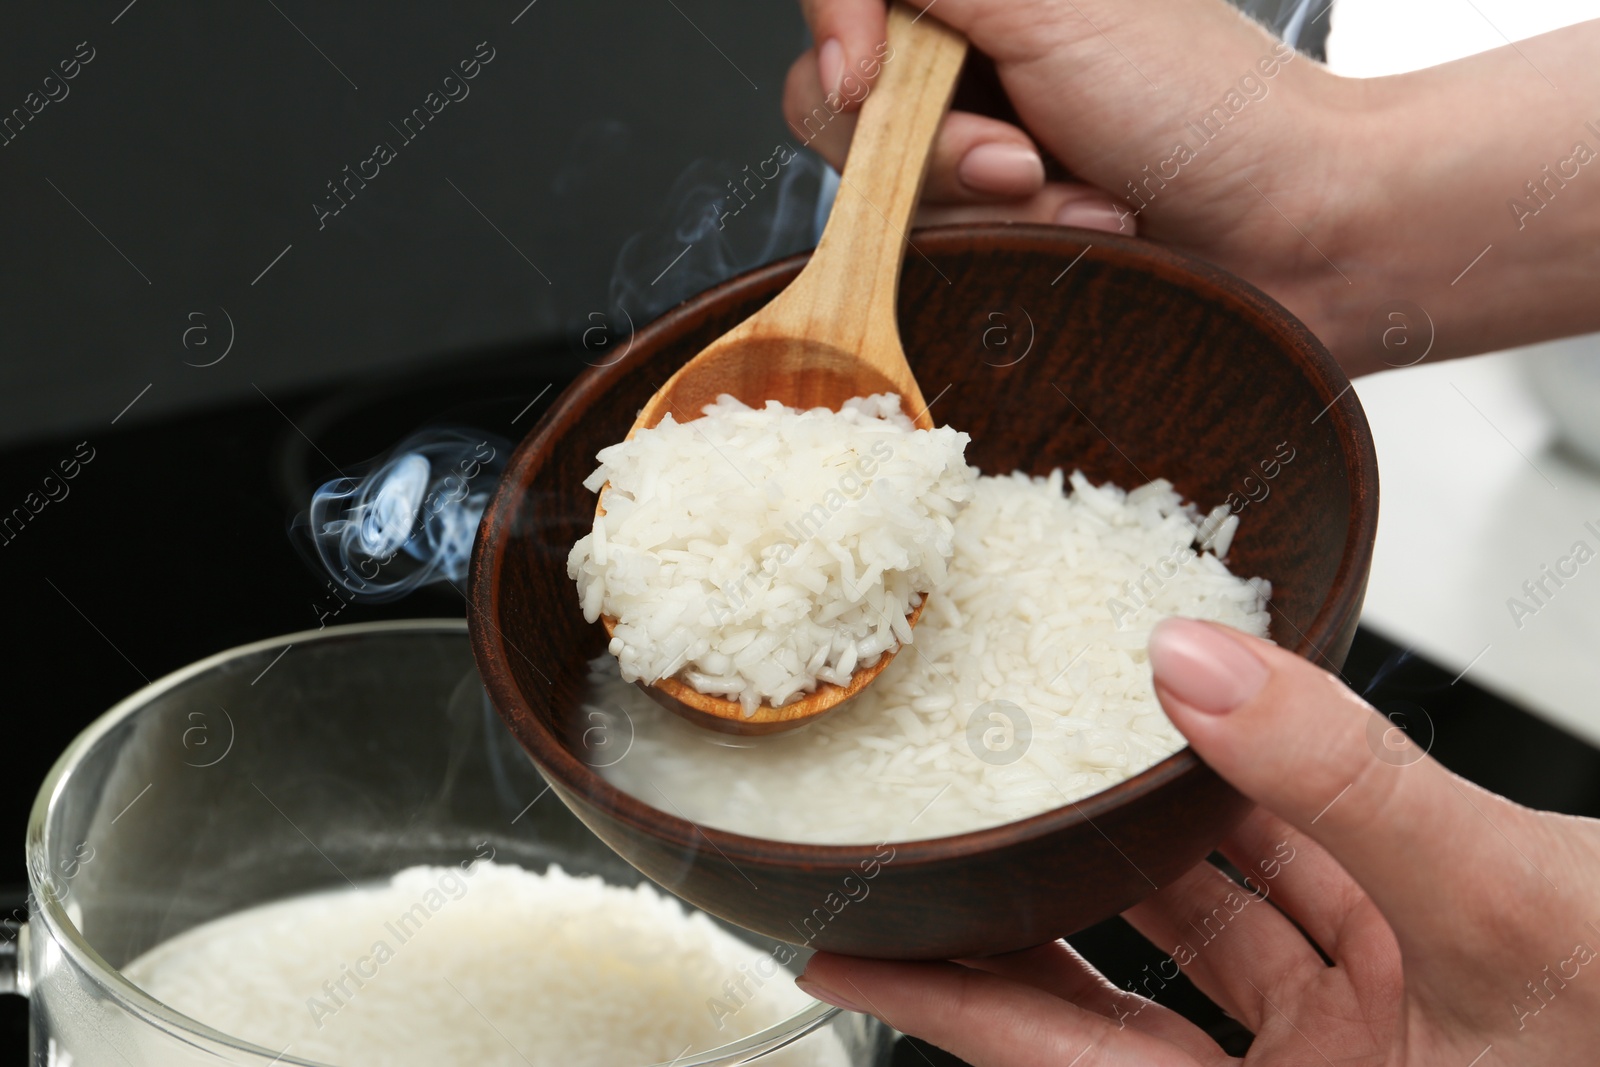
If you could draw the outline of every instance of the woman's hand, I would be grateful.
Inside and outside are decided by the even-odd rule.
[[[1138,234],[1201,252],[1215,261],[1274,280],[1279,295],[1296,294],[1302,306],[1318,305],[1339,276],[1262,198],[1282,207],[1333,258],[1342,246],[1339,205],[1329,201],[1332,191],[1351,187],[1332,143],[1333,116],[1322,107],[1332,76],[1223,3],[1151,0],[1132,5],[1104,0],[937,0],[931,15],[962,31],[990,60],[1019,123],[954,109],[940,130],[927,177],[921,224],[972,221],[1032,221]],[[886,25],[883,0],[803,0],[818,45],[790,68],[784,110],[790,131],[842,168],[859,106],[879,70]],[[1185,137],[1190,151],[1176,151]]]
[[[1125,914],[1171,961],[1143,981],[1151,993],[1179,971],[1257,1035],[1245,1064],[1349,1067],[1551,1067],[1594,1062],[1600,993],[1600,822],[1523,809],[1448,772],[1333,677],[1286,650],[1215,625],[1173,618],[1158,625],[1149,642],[1157,692],[1169,716],[1208,765],[1261,805],[1221,849],[1248,878],[1248,890],[1204,864]],[[941,964],[891,963],[818,954],[798,982],[819,999],[871,1014],[982,1067],[1034,1065],[1188,1067],[1234,1062],[1192,1024],[1139,994],[1114,987],[1062,941],[1008,956]]]
[[[1194,253],[1251,280],[1305,320],[1352,375],[1409,363],[1424,349],[1434,360],[1600,329],[1600,302],[1593,299],[1594,250],[1600,243],[1600,167],[1600,64],[1600,20],[1427,70],[1381,79],[1343,79],[1289,48],[1220,0],[911,0],[960,31],[995,65],[1006,119],[958,109],[948,115],[932,155],[921,222],[1028,221],[1138,234]],[[884,0],[801,0],[818,45],[793,64],[785,90],[784,113],[795,138],[842,167],[857,109],[883,65]],[[1386,352],[1384,314],[1403,300],[1426,312],[1428,342]]]

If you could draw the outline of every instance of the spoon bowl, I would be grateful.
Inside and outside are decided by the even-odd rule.
[[[754,407],[773,397],[802,410],[819,407],[837,410],[850,398],[887,392],[900,394],[906,413],[920,429],[930,429],[935,425],[907,364],[902,375],[863,360],[858,353],[821,340],[753,332],[767,325],[754,319],[708,347],[666,381],[644,406],[631,432],[656,426],[670,412],[678,422],[698,417],[702,409],[727,393]],[[896,343],[898,359],[905,363]]]
[[[795,728],[824,710],[834,707],[856,695],[888,666],[895,652],[885,652],[874,665],[854,671],[849,686],[843,687],[824,682],[803,700],[796,700],[777,707],[761,704],[751,717],[729,718],[727,707],[730,703],[737,714],[741,710],[738,704],[712,694],[703,693],[673,676],[641,687],[657,704],[706,729],[737,735],[755,735],[780,732]],[[908,624],[915,627],[927,602],[925,597],[907,616]],[[603,615],[601,621],[608,636],[613,636],[616,620]]]

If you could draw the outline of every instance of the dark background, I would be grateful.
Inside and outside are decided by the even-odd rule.
[[[0,572],[10,607],[5,669],[9,768],[0,797],[0,892],[9,908],[25,897],[22,837],[35,790],[58,753],[94,717],[148,681],[222,648],[317,625],[330,597],[289,531],[315,484],[427,425],[467,424],[517,441],[578,369],[663,308],[724,276],[808,245],[821,169],[812,160],[793,168],[790,182],[719,232],[704,223],[722,185],[785,137],[779,107],[783,73],[807,39],[793,4],[716,0],[549,0],[357,8],[268,0],[219,5],[113,0],[12,9],[0,42],[0,118],[86,41],[95,58],[0,151],[0,337],[0,516],[10,512],[85,441],[95,457],[55,500],[0,542]],[[1483,783],[1533,805],[1600,815],[1600,753],[1364,631],[1346,673],[1379,707],[1423,707],[1436,730],[1434,754]],[[408,145],[391,129],[482,42],[495,51],[460,102],[450,104]],[[1117,981],[1158,958],[1115,920],[1074,940]],[[382,139],[398,156],[320,231],[314,204]],[[330,622],[463,612],[460,593],[439,586],[387,606],[350,605]],[[1280,27],[1301,19],[1300,47],[1316,55],[1327,29],[1294,0],[1252,5]],[[1245,1037],[1180,981],[1163,994],[1236,1047]],[[0,998],[0,1060],[23,1061],[25,1003]],[[948,1063],[942,1054],[905,1045],[900,1063]]]
[[[0,443],[145,423],[184,410],[281,392],[495,344],[532,341],[581,355],[584,330],[602,322],[619,332],[725,275],[807,245],[815,185],[795,190],[779,241],[771,242],[776,197],[739,214],[723,232],[694,226],[731,178],[768,157],[786,131],[779,108],[785,71],[809,40],[794,0],[477,0],[440,6],[408,0],[365,7],[271,0],[218,4],[153,0],[10,5],[0,37],[0,119],[12,114],[77,52],[94,58],[0,149],[0,338]],[[409,143],[394,128],[483,43],[495,58]],[[1243,0],[1268,23],[1294,28],[1302,47],[1318,55],[1329,19],[1320,0]],[[314,203],[338,204],[327,188],[385,141],[398,155],[337,216],[320,220]]]
[[[578,338],[591,312],[608,313],[611,275],[625,240],[658,219],[674,182],[697,159],[711,191],[769,154],[785,130],[779,109],[784,71],[808,41],[796,4],[719,0],[558,0],[330,6],[283,0],[220,4],[106,0],[94,3],[10,5],[0,48],[0,116],[10,113],[86,40],[95,58],[0,151],[0,331],[8,345],[0,380],[0,440],[103,429],[148,384],[151,388],[118,425],[143,423],[189,407],[284,390],[425,357],[512,340]],[[482,43],[495,57],[409,144],[392,129]],[[333,200],[325,185],[369,156],[379,140],[394,144],[397,156],[338,216],[319,221],[313,203]],[[221,354],[228,334],[224,308],[234,323],[235,346],[219,365],[196,368]],[[679,249],[638,267],[648,281]]]

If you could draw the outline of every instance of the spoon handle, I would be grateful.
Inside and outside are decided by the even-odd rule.
[[[897,1],[889,12],[887,37],[879,76],[863,103],[833,207],[815,253],[803,271],[768,311],[811,338],[857,354],[896,381],[912,379],[900,344],[896,320],[896,293],[910,224],[940,121],[948,108],[967,50],[966,39],[937,19]]]

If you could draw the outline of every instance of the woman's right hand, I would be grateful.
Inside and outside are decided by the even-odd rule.
[[[1523,186],[1541,167],[1594,169],[1570,159],[1574,137],[1589,137],[1585,102],[1600,95],[1599,20],[1410,75],[1364,80],[1339,78],[1218,0],[909,0],[958,30],[992,61],[1017,122],[958,110],[947,115],[933,154],[920,222],[1024,221],[1073,225],[1147,237],[1200,256],[1255,283],[1294,312],[1324,341],[1351,375],[1396,365],[1368,329],[1382,309],[1402,299],[1425,307],[1439,342],[1411,346],[1435,359],[1600,329],[1600,303],[1592,300],[1593,249],[1600,238],[1600,178],[1551,179],[1541,200]],[[788,77],[783,108],[792,134],[841,168],[859,106],[884,55],[886,11],[882,0],[800,0],[818,45],[799,58]],[[1508,214],[1506,196],[1523,197],[1532,205]]]
[[[1336,271],[1264,200],[1284,211],[1330,255],[1341,247],[1339,205],[1329,202],[1329,190],[1352,187],[1338,174],[1347,161],[1330,151],[1328,94],[1339,80],[1221,2],[1148,0],[1132,5],[1101,0],[938,0],[932,14],[964,33],[993,63],[1021,125],[965,111],[952,111],[941,129],[928,174],[922,223],[995,220],[1057,223],[1145,236],[1188,249],[1261,281],[1292,306],[1316,305],[1329,284],[1343,285]],[[859,102],[869,93],[886,31],[882,0],[804,0],[817,45],[793,64],[785,89],[785,115],[791,131],[839,168],[844,162]],[[1046,180],[1045,157],[1065,168],[1072,180]]]

